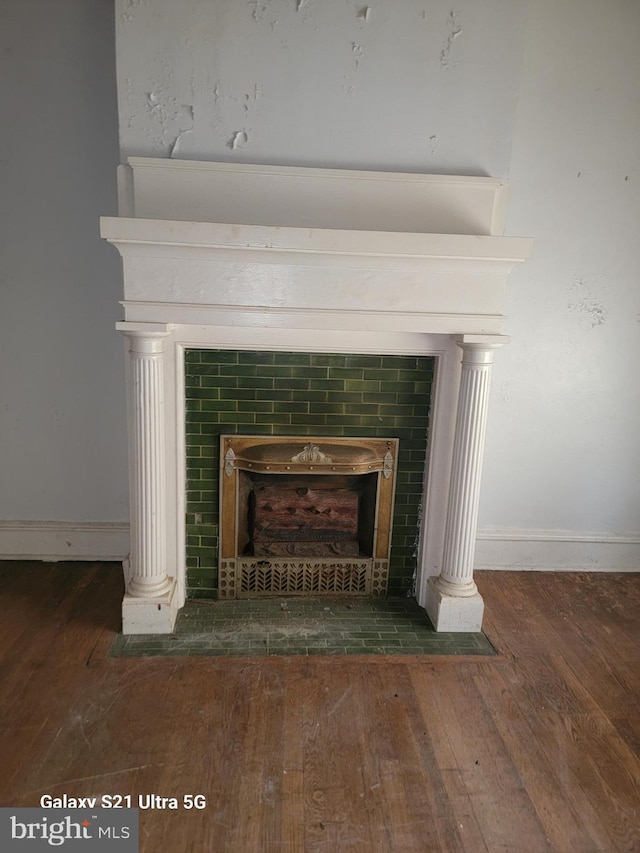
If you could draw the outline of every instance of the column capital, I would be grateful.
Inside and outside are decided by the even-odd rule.
[[[116,323],[116,329],[129,339],[131,353],[152,354],[162,352],[165,339],[171,336],[175,325],[169,324],[133,323],[124,321]]]
[[[456,342],[461,348],[476,349],[496,349],[510,342],[510,336],[506,335],[495,335],[462,334],[453,336]]]
[[[455,338],[457,344],[463,351],[462,363],[472,365],[486,365],[493,363],[494,352],[510,342],[510,337],[503,335],[457,335]]]

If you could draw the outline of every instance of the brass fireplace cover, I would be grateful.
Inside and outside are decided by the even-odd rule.
[[[388,469],[393,463],[393,439],[375,440],[346,439],[340,443],[335,439],[328,440],[304,438],[296,440],[275,437],[266,444],[263,437],[225,436],[223,446],[226,476],[231,476],[233,468],[258,472],[280,473],[313,472],[323,474],[332,472],[349,473],[360,473]]]
[[[398,438],[280,437],[222,435],[221,440],[219,598],[230,598],[263,595],[336,593],[386,594],[398,450]],[[283,550],[273,545],[269,548],[253,549],[253,538],[244,515],[249,493],[266,474],[272,483],[280,479],[279,475],[297,487],[301,476],[309,478],[309,483],[324,475],[324,483],[331,481],[345,482],[345,475],[358,482],[373,477],[373,498],[368,498],[364,516],[370,519],[370,534],[360,536],[361,548],[343,555],[333,542],[326,556],[316,543],[305,552],[303,540],[319,537],[317,531]]]

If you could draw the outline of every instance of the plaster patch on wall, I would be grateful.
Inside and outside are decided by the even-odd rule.
[[[365,6],[360,8],[357,12],[356,17],[364,21],[368,21],[370,16],[371,10],[370,6]]]
[[[358,69],[359,65],[360,59],[364,54],[364,50],[362,45],[352,41],[351,46],[352,53],[354,56],[354,69]]]
[[[248,141],[248,132],[245,130],[237,130],[239,131],[234,131],[227,141],[226,146],[233,150],[242,149]]]
[[[122,0],[120,19],[124,24],[132,21],[137,7],[147,4],[142,0]]]
[[[299,11],[298,12],[307,5],[310,1],[311,0],[296,0],[296,11]]]
[[[605,324],[608,318],[606,307],[593,293],[582,278],[576,277],[569,289],[568,314],[574,317],[584,326],[594,328]]]
[[[433,155],[436,151],[438,140],[438,138],[436,134],[432,134],[429,138],[430,149],[430,153]]]
[[[257,1],[259,0],[249,0],[248,5],[252,10],[252,17],[255,22],[260,23],[262,20],[266,11],[266,5]]]
[[[462,27],[458,22],[455,11],[451,11],[447,19],[447,23],[448,35],[440,55],[440,65],[443,67],[448,67],[450,60],[450,56],[453,44],[462,31]]]
[[[145,93],[144,110],[152,121],[148,125],[149,129],[148,134],[156,149],[164,149],[169,156],[174,156],[175,145],[184,132],[192,131],[194,127],[194,119],[193,106],[189,104],[179,104],[175,98],[165,98],[155,90],[151,90]]]
[[[188,130],[180,131],[173,144],[171,148],[170,155],[171,158],[179,158],[181,153],[182,153],[181,148],[185,136],[193,133],[193,128]]]

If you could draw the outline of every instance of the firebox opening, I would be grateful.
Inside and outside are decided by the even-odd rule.
[[[353,476],[339,475],[274,475],[240,472],[238,543],[238,553],[244,556],[267,557],[373,557],[375,530],[375,512],[378,477],[376,473]]]

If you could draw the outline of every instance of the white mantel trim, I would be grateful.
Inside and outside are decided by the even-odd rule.
[[[497,179],[426,176],[218,164],[179,163],[136,158],[120,171],[123,206],[129,216],[102,219],[101,233],[123,255],[125,320],[117,325],[124,334],[168,334],[163,354],[163,375],[167,520],[165,538],[167,574],[177,579],[176,607],[185,600],[185,438],[184,353],[187,348],[266,350],[432,355],[437,357],[437,375],[432,399],[424,511],[418,558],[417,597],[422,605],[428,596],[428,578],[441,572],[461,361],[456,338],[485,349],[506,340],[502,334],[505,282],[513,266],[531,256],[532,240],[501,235],[506,185]],[[482,617],[476,601],[473,618],[457,614],[465,608],[458,597],[449,630],[467,630]],[[164,631],[174,611],[159,619],[155,629]],[[139,607],[133,620],[148,627],[147,616]]]
[[[424,260],[456,260],[465,264],[482,262],[514,264],[530,258],[533,242],[530,238],[515,237],[412,233],[266,226],[110,217],[101,217],[101,235],[110,242],[123,247],[127,245],[180,247],[218,252],[222,250],[239,250],[243,252],[290,253],[307,255],[352,256],[373,260],[389,258],[399,265],[405,259]]]

